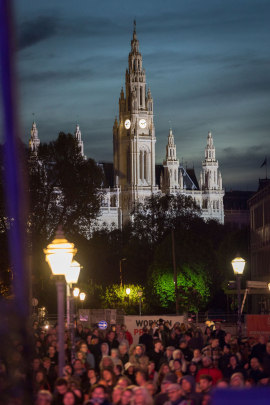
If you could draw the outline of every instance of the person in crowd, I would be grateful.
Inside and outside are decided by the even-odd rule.
[[[191,361],[197,365],[198,369],[202,368],[202,357],[201,353],[199,349],[195,349],[193,353],[193,357]]]
[[[205,334],[203,336],[204,344],[207,345],[211,343],[212,339],[212,331],[210,327],[206,327],[205,332]]]
[[[221,345],[224,340],[225,336],[225,331],[221,329],[221,324],[220,322],[216,322],[215,325],[215,330],[212,331],[212,337],[218,339]]]
[[[243,374],[241,373],[236,373],[232,375],[230,381],[230,387],[233,388],[243,388],[245,384]]]
[[[63,397],[63,405],[76,405],[78,404],[76,395],[75,394],[72,390],[70,390],[66,392]]]
[[[202,374],[199,379],[198,381],[199,381],[200,390],[203,396],[210,394],[212,389],[213,383],[213,379],[211,375],[206,374]]]
[[[196,363],[192,361],[188,366],[187,369],[187,375],[191,376],[195,379],[197,375],[198,371],[198,368],[197,363]]]
[[[207,356],[211,358],[214,366],[217,367],[218,367],[218,365],[219,359],[221,355],[221,351],[219,347],[219,341],[216,337],[212,339],[212,341],[211,345],[206,346],[202,351],[202,356]]]
[[[230,379],[233,374],[238,373],[242,373],[244,378],[245,374],[246,376],[245,370],[241,367],[239,365],[238,357],[235,355],[231,355],[230,359],[229,360],[229,365],[225,369],[223,373],[223,376],[226,378]]]
[[[234,343],[233,343],[230,345],[230,349],[232,354],[237,356],[237,357],[240,364],[242,360],[242,356],[240,352],[239,345]]]
[[[92,353],[91,354],[86,343],[84,342],[82,342],[80,346],[80,351],[84,353],[85,355],[85,359],[88,364],[88,368],[95,368],[95,359]]]
[[[73,373],[74,375],[74,370],[72,365],[70,364],[66,364],[63,371],[63,378],[65,378],[68,383],[70,379],[71,378],[72,378]]]
[[[65,394],[68,390],[68,385],[67,381],[63,378],[58,378],[55,383],[55,390],[56,390],[53,397],[53,405],[63,405],[63,398]]]
[[[126,388],[131,385],[131,380],[125,375],[121,375],[123,376],[120,376],[118,380],[117,385],[121,386],[122,388]]]
[[[133,404],[136,405],[153,405],[153,400],[151,396],[146,388],[141,386],[139,387],[135,387],[133,390],[134,397],[133,400]]]
[[[107,367],[111,367],[113,370],[114,364],[114,363],[111,357],[112,356],[104,356],[101,360],[100,364],[99,365],[100,372],[102,372],[103,369]]]
[[[84,394],[84,399],[85,401],[89,399],[89,392],[92,387],[98,383],[99,379],[99,378],[95,370],[96,369],[90,368],[87,372],[87,378],[83,381],[81,386],[83,394]]]
[[[169,364],[171,370],[173,371],[174,369],[174,360],[179,359],[181,362],[181,369],[182,373],[185,373],[187,369],[187,361],[185,359],[183,354],[181,350],[175,350],[173,353],[173,359]]]
[[[151,323],[148,333],[153,339],[153,336],[157,328],[157,324],[155,321]]]
[[[48,391],[44,390],[40,390],[37,394],[36,401],[35,400],[35,405],[51,405],[52,403],[53,398],[52,394]]]
[[[261,373],[262,375],[262,370],[261,370],[259,361],[256,357],[252,357],[254,358],[251,358],[250,365],[251,368],[249,369],[247,373],[248,373],[248,377],[253,379],[253,380],[256,386],[257,384],[260,379]]]
[[[151,395],[153,399],[154,398],[157,391],[157,387],[155,383],[153,382],[155,381],[150,380],[146,382],[145,387],[148,391],[150,395]]]
[[[119,349],[119,358],[121,361],[123,365],[123,366],[129,361],[129,357],[127,348],[126,344],[120,343],[119,346],[118,351]]]
[[[166,400],[165,405],[176,405],[181,404],[184,399],[185,399],[183,394],[184,394],[182,389],[180,385],[176,383],[169,385],[169,387],[167,387],[166,392],[168,396],[169,401],[167,401]]]
[[[122,392],[121,399],[121,405],[130,405],[132,403],[133,397],[133,393],[132,389],[128,388],[124,388]]]
[[[250,388],[255,387],[255,383],[254,382],[251,378],[247,378],[245,382],[245,388]]]
[[[216,388],[220,388],[224,389],[229,387],[229,380],[225,378],[224,378],[220,380],[219,380],[216,385]]]
[[[39,356],[35,356],[32,360],[31,367],[31,378],[34,379],[35,379],[36,373],[41,370],[42,366],[41,365],[40,357]]]
[[[113,388],[112,397],[112,404],[115,405],[121,405],[121,398],[123,390],[123,388],[117,385]]]
[[[50,345],[48,349],[48,353],[47,357],[49,357],[51,361],[52,366],[54,366],[54,367],[58,365],[58,353],[56,352],[56,348],[54,346]]]
[[[175,330],[171,330],[169,336],[168,343],[167,341],[168,346],[170,346],[174,347],[174,350],[178,348],[179,342],[177,338],[177,335]]]
[[[76,359],[74,363],[74,372],[73,377],[77,378],[78,379],[83,383],[86,380],[87,376],[86,371],[81,360],[80,359]]]
[[[139,370],[138,370],[136,374],[136,384],[139,386],[145,386],[146,382],[150,379],[149,378],[148,372],[143,371]]]
[[[260,335],[258,341],[258,343],[253,346],[251,353],[251,359],[255,357],[255,359],[256,357],[261,364],[263,361],[263,355],[266,351],[265,337],[264,335]]]
[[[163,363],[160,368],[156,382],[156,384],[159,391],[161,386],[163,380],[167,374],[171,371],[168,364],[164,363]]]
[[[57,373],[55,368],[51,363],[51,359],[48,357],[44,357],[43,360],[43,364],[42,368],[45,374],[50,387],[50,391],[53,392],[54,390],[54,384],[57,378]]]
[[[149,380],[154,382],[155,386],[157,381],[158,376],[158,372],[156,371],[155,370],[155,363],[152,361],[150,361],[148,365],[148,372]]]
[[[183,339],[181,339],[179,343],[179,347],[184,356],[184,359],[188,362],[190,362],[192,360],[193,356],[193,352],[188,348],[187,347],[187,343],[184,337]]]
[[[164,347],[168,346],[167,345],[168,336],[164,329],[164,326],[161,322],[158,327],[158,328],[153,335],[153,338],[161,341]]]
[[[144,353],[143,355],[143,350],[141,345],[137,345],[136,348],[135,355],[131,355],[130,358],[130,364],[131,362],[134,366],[136,370],[147,371],[148,367],[149,359]]]
[[[125,364],[125,374],[130,380],[133,385],[136,385],[136,372],[135,368],[132,363],[129,362]]]
[[[126,325],[121,325],[121,330],[125,333],[125,337],[128,341],[129,342],[129,346],[131,346],[133,343],[133,338],[131,334],[127,329]]]
[[[223,350],[224,345],[230,346],[231,342],[231,333],[225,333],[224,338],[225,339],[221,342],[220,343],[220,348]]]
[[[109,346],[107,342],[103,342],[101,345],[101,357],[108,356],[109,354]]]
[[[68,389],[72,391],[74,394],[76,398],[76,404],[81,405],[84,401],[84,397],[83,392],[81,388],[81,385],[83,385],[83,382],[80,382],[78,379],[74,378],[70,378],[68,382]]]
[[[217,381],[223,377],[221,371],[213,365],[212,360],[210,357],[206,356],[204,356],[202,360],[203,364],[203,368],[202,369],[198,371],[196,378],[196,382],[199,382],[200,380],[200,376],[203,375],[208,375],[212,377],[212,381],[213,385],[216,385]]]
[[[169,401],[168,395],[166,391],[169,386],[174,383],[176,383],[177,379],[176,375],[174,373],[170,373],[166,375],[166,378],[164,378],[161,384],[161,388],[160,393],[157,394],[155,398],[154,404],[157,405],[162,405],[166,402]]]
[[[200,345],[199,339],[193,336],[193,333],[189,331],[187,331],[186,333],[185,331],[184,339],[185,339],[187,344],[187,348],[193,351],[196,349],[198,349]]]
[[[79,338],[80,340],[84,340],[86,339],[86,335],[83,330],[83,326],[80,324],[78,324],[76,329],[75,332],[75,338]]]
[[[109,354],[108,352],[109,356],[111,353],[111,349],[115,348],[118,349],[119,343],[115,338],[115,331],[111,330],[108,334],[106,342],[107,342],[109,349]]]
[[[148,353],[149,360],[154,362],[155,366],[155,370],[157,371],[159,370],[160,362],[161,358],[163,357],[163,353],[161,349],[162,341],[158,340],[154,340],[154,349],[153,349],[149,352]]]
[[[46,353],[45,341],[44,343],[41,339],[37,339],[36,341],[35,348],[34,352],[36,356],[39,356],[37,357],[41,358],[45,357]]]
[[[266,350],[263,354],[262,359],[262,364],[266,373],[268,373],[270,376],[270,342],[267,342],[266,346]]]
[[[117,336],[117,341],[119,342],[119,346],[121,344],[125,344],[127,348],[128,351],[129,347],[129,341],[125,338],[125,334],[123,330],[122,332],[121,328]]]
[[[139,338],[139,344],[144,344],[146,348],[146,352],[149,352],[153,350],[153,340],[152,336],[148,333],[148,329],[147,327],[143,327],[142,332],[143,332],[141,336]]]
[[[117,378],[113,370],[109,367],[105,368],[104,369],[101,373],[101,378],[102,378],[106,381],[108,390],[110,395],[112,394],[113,389],[116,385],[117,381]]]
[[[181,378],[180,384],[184,394],[184,396],[186,400],[190,400],[194,402],[194,405],[200,405],[202,400],[202,394],[196,392],[196,386],[195,379],[191,376],[188,375]]]
[[[122,370],[123,366],[123,365],[120,359],[119,358],[119,350],[117,349],[111,349],[111,358],[114,364],[114,366],[119,365],[120,365]]]
[[[218,361],[218,368],[222,371],[223,375],[224,373],[228,366],[229,368],[230,359],[231,355],[232,355],[230,351],[230,346],[226,344],[226,345],[223,346],[223,353],[220,357]]]
[[[109,401],[108,400],[108,392],[107,388],[103,385],[101,384],[97,384],[99,385],[94,385],[90,391],[90,399],[91,400],[87,401],[94,405],[111,405]]]
[[[175,347],[173,346],[167,346],[165,353],[161,358],[159,362],[159,369],[163,363],[169,364],[172,359],[173,361],[173,354],[175,350]]]
[[[37,395],[38,391],[43,390],[50,391],[50,387],[47,380],[46,375],[43,370],[40,370],[36,373],[33,386],[33,392],[35,396]]]
[[[182,363],[180,359],[175,359],[173,364],[174,372],[177,377],[177,383],[179,383],[182,376],[183,376],[182,369]]]

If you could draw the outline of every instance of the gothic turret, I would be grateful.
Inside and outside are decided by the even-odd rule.
[[[33,154],[37,154],[37,150],[40,144],[40,141],[38,137],[38,132],[35,121],[34,121],[32,125],[31,133],[31,137],[29,141],[29,147],[31,151]]]
[[[86,156],[84,156],[84,149],[83,142],[81,138],[81,132],[79,127],[79,123],[77,121],[76,127],[76,131],[75,129],[74,135],[76,139],[78,142],[78,146],[79,146],[81,151],[81,155],[86,159]]]
[[[180,187],[179,180],[179,169],[178,171],[179,165],[179,160],[177,159],[176,152],[176,146],[174,143],[174,138],[171,126],[171,122],[170,125],[168,137],[168,142],[166,146],[166,158],[163,162],[164,170],[164,178],[166,182],[163,187],[164,192],[171,192],[173,188],[174,189],[178,189]]]
[[[218,166],[219,168],[218,162],[215,157],[215,148],[213,145],[213,140],[211,132],[208,132],[207,143],[207,145],[205,149],[205,160],[202,164],[203,172],[203,177],[202,188],[205,189],[219,189],[219,188],[220,183],[222,187],[222,181],[219,181]],[[221,180],[221,175],[220,178]]]

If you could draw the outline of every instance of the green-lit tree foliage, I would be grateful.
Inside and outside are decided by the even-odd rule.
[[[128,314],[138,314],[139,310],[139,303],[138,290],[142,290],[143,293],[141,298],[142,312],[146,312],[145,297],[145,290],[143,286],[137,285],[133,285],[129,284],[121,286],[116,284],[112,284],[114,285],[109,286],[105,289],[101,295],[102,308],[110,308],[123,309]],[[126,288],[130,288],[130,292],[129,297],[126,293]]]
[[[178,299],[184,303],[183,307],[187,308],[191,311],[203,309],[207,304],[215,290],[214,279],[218,283],[217,258],[210,242],[194,232],[190,230],[183,230],[175,233],[175,247],[177,278],[177,284],[181,289],[178,290]],[[174,275],[172,255],[172,236],[171,234],[156,248],[154,260],[148,271],[148,291],[152,304],[171,309],[175,307],[175,294]],[[192,297],[192,290],[196,290],[200,296],[196,302]]]

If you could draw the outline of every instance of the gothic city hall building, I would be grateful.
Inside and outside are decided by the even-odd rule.
[[[139,47],[135,24],[125,77],[125,90],[121,89],[119,101],[119,118],[116,117],[113,126],[113,163],[101,163],[109,185],[104,196],[100,216],[97,221],[102,225],[113,226],[121,228],[123,223],[129,220],[134,206],[137,202],[142,202],[154,193],[163,194],[173,194],[180,193],[193,198],[201,209],[202,217],[206,219],[215,219],[224,224],[224,217],[222,179],[216,155],[211,132],[208,133],[204,159],[198,183],[194,170],[185,168],[179,163],[172,128],[169,128],[168,139],[163,165],[156,165],[155,158],[155,147],[156,141],[153,108],[153,100],[150,88],[146,86],[146,75]],[[36,124],[33,123],[29,145],[31,149],[38,147],[39,142]],[[78,141],[83,155],[83,143],[78,122],[74,135]]]

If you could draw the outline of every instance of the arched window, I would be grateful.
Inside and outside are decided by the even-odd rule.
[[[140,61],[138,59],[138,70],[140,70]]]
[[[134,58],[134,71],[136,71],[136,62]]]

